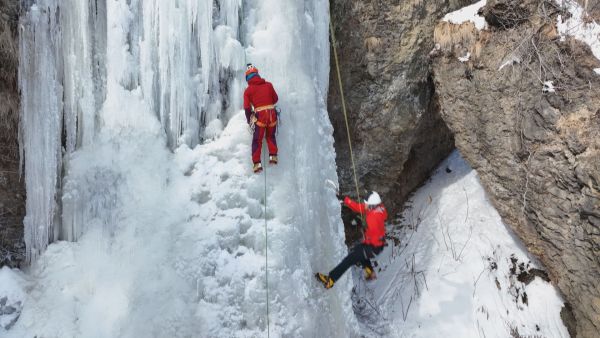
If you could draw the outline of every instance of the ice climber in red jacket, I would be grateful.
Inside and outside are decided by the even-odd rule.
[[[366,227],[362,243],[356,245],[346,257],[327,275],[320,273],[316,274],[317,279],[322,282],[326,289],[332,288],[334,284],[352,265],[359,264],[363,267],[366,279],[371,280],[377,278],[370,260],[381,252],[385,243],[385,222],[388,216],[387,211],[382,202],[380,196],[373,191],[365,203],[359,203],[352,200],[346,196],[343,203],[353,211],[362,214],[366,221]]]
[[[257,69],[252,64],[248,64],[247,69],[245,74],[248,85],[244,93],[244,108],[248,125],[254,124],[254,130],[252,144],[252,152],[253,170],[256,174],[262,171],[261,154],[263,139],[266,136],[269,153],[269,164],[277,164],[278,160],[277,156],[278,150],[276,141],[277,113],[275,109],[275,105],[278,101],[278,96],[271,83],[266,81],[260,77]]]

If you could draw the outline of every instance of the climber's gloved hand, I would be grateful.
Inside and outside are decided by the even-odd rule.
[[[245,108],[245,114],[247,122],[247,124],[251,124],[251,117],[254,115],[251,108]]]
[[[350,204],[351,200],[348,196],[346,196],[343,201],[343,204]]]

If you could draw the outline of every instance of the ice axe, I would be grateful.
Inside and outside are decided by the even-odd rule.
[[[326,186],[333,189],[335,193],[337,198],[339,199],[340,198],[340,194],[338,185],[334,182],[332,180],[326,179],[325,184],[326,182]]]
[[[335,192],[338,199],[341,205],[342,204],[343,206],[343,200],[340,200],[341,197],[338,185],[334,182],[331,180],[327,179],[325,182],[327,187],[332,188]],[[358,219],[360,220],[361,226],[364,229],[366,226],[366,221],[363,215],[359,213]]]

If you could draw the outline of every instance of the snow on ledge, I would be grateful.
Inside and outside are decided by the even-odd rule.
[[[486,29],[487,23],[483,17],[478,15],[478,10],[486,5],[486,0],[482,0],[472,5],[467,6],[456,11],[446,14],[442,20],[448,22],[455,24],[461,24],[465,22],[469,21],[473,22],[478,30]]]
[[[555,88],[553,82],[554,81],[547,81],[545,82],[544,82],[542,91],[545,93],[553,93],[555,92]]]
[[[465,56],[461,57],[458,58],[459,61],[465,63],[463,62],[468,62],[470,58],[471,55],[468,51],[467,54]]]
[[[589,45],[594,56],[600,60],[600,26],[595,20],[588,23],[584,22],[585,14],[584,9],[574,1],[570,0],[557,0],[556,2],[560,5],[564,2],[565,5],[571,16],[570,18],[563,18],[560,14],[558,17],[557,28],[561,36],[561,40],[564,40],[566,36],[571,36]],[[595,69],[598,74],[600,69]]]
[[[519,58],[513,54],[511,54],[510,58],[501,65],[498,69],[498,71],[502,70],[504,67],[509,66],[513,66],[511,65],[517,64],[521,62],[520,58]]]

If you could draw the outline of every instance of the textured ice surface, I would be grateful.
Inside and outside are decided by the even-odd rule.
[[[27,76],[22,85],[35,105],[23,112],[41,120],[51,110],[54,120],[45,120],[36,125],[25,124],[24,142],[47,142],[46,154],[33,147],[24,147],[25,153],[41,160],[26,159],[26,175],[42,173],[49,190],[27,204],[43,215],[60,217],[62,222],[29,223],[48,231],[53,223],[61,238],[77,242],[55,241],[33,264],[29,273],[32,281],[21,317],[8,337],[265,337],[267,328],[266,256],[268,252],[268,275],[270,331],[273,337],[354,336],[358,328],[350,303],[351,282],[346,279],[327,292],[317,285],[312,272],[329,268],[346,254],[339,204],[325,180],[337,181],[332,132],[326,109],[329,68],[328,1],[265,0],[248,2],[234,1],[167,1],[113,0],[85,2],[40,0],[40,4],[69,17],[57,23],[53,11],[31,9],[28,18],[38,29],[27,34],[44,34],[47,43],[29,46],[31,35],[23,35],[22,43],[31,60],[20,68]],[[279,92],[282,117],[278,138],[280,164],[266,168],[266,174],[255,175],[251,173],[250,138],[241,107],[241,94],[245,86],[243,75],[245,61],[253,62]],[[69,77],[64,96],[72,112],[77,112],[76,127],[70,121],[67,128],[76,132],[64,154],[65,164],[61,190],[55,190],[61,157],[62,85]],[[38,209],[46,203],[52,207],[57,193],[63,209]],[[46,130],[52,142],[40,139],[36,132]],[[30,250],[43,250],[47,242]]]
[[[61,171],[62,163],[61,129],[63,121],[62,111],[63,107],[63,93],[61,59],[60,52],[61,40],[57,6],[53,3],[48,4],[44,1],[40,1],[40,6],[33,5],[22,23],[23,28],[20,35],[20,48],[19,85],[22,97],[19,139],[21,154],[20,159],[24,162],[25,180],[27,195],[24,238],[26,246],[26,257],[28,261],[35,260],[45,249],[49,242],[57,238],[57,230],[54,226],[54,219],[56,215],[56,205],[55,198],[58,188],[58,178]]]

